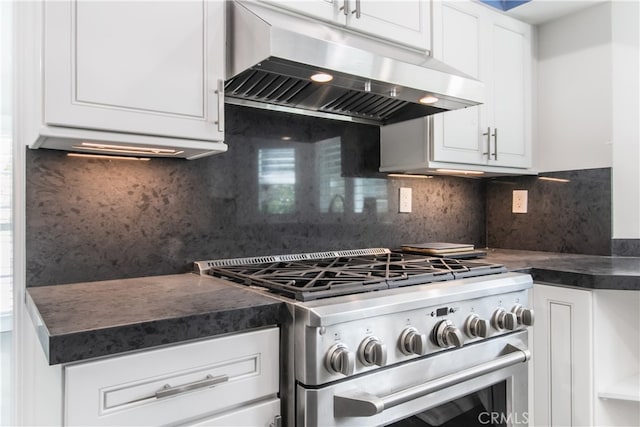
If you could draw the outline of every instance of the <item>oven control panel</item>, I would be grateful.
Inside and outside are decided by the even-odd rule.
[[[425,357],[444,351],[454,351],[459,348],[473,345],[478,342],[525,329],[534,324],[534,312],[528,305],[528,289],[518,291],[460,301],[450,304],[437,305],[368,317],[324,327],[306,327],[303,336],[297,337],[299,345],[304,345],[304,361],[296,362],[296,378],[307,385],[317,385],[413,359]]]

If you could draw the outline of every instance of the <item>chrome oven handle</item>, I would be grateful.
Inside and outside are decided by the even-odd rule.
[[[506,348],[510,352],[493,360],[428,382],[381,397],[364,392],[351,392],[345,395],[334,395],[334,417],[365,417],[380,414],[385,410],[452,386],[459,384],[463,382],[516,364],[525,362],[530,359],[530,353],[528,349],[521,349],[508,344]]]

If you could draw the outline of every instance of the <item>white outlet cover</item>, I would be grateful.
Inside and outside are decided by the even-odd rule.
[[[401,187],[399,190],[399,213],[412,213],[412,188],[406,187]]]
[[[512,209],[512,213],[528,213],[528,190],[513,190]]]

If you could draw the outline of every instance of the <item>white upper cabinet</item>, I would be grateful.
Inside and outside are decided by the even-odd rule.
[[[462,110],[435,115],[433,121],[433,160],[438,161],[502,167],[531,168],[532,113],[532,44],[533,30],[530,25],[513,19],[482,5],[464,1],[435,1],[434,6],[434,40],[433,55],[444,62],[484,82],[486,90],[486,102],[482,105]]]
[[[489,111],[487,126],[493,125],[493,142],[489,163],[500,166],[523,167],[531,167],[532,113],[532,27],[496,13],[490,23],[492,53],[491,57],[493,62],[491,92],[487,107]]]
[[[439,33],[434,36],[434,54],[445,63],[483,82],[488,94],[490,91],[488,61],[480,61],[487,55],[487,46],[480,44],[483,25],[480,7],[470,8],[470,4],[457,2],[445,3],[440,2],[435,9],[437,22],[434,22],[434,30]],[[433,159],[440,161],[474,164],[482,164],[487,162],[487,156],[482,153],[487,150],[486,137],[479,132],[488,120],[486,107],[477,106],[435,115],[433,119],[434,123]]]
[[[135,147],[154,146],[176,146],[184,153],[178,157],[196,157],[209,151],[226,151],[226,145],[218,143],[224,139],[224,101],[222,88],[225,67],[224,1],[68,1],[43,2],[34,12],[31,31],[42,32],[42,46],[36,46],[42,54],[42,96],[34,98],[36,102],[44,102],[39,123],[38,141],[30,145],[62,149],[46,139],[65,137],[130,144]],[[77,135],[80,129],[90,131],[86,136]]]
[[[262,0],[258,0],[264,3],[268,3],[294,12],[323,20],[330,21],[338,21],[338,14],[343,14],[338,3],[344,3],[340,0]]]
[[[430,29],[431,18],[430,13],[430,1],[419,0],[409,1],[398,1],[352,0],[347,2],[349,9],[347,16],[347,24],[350,28],[376,36],[426,50],[431,50]]]
[[[430,31],[431,15],[430,0],[405,0],[401,1],[359,0],[297,0],[292,1],[268,0],[261,0],[265,2],[338,25],[347,27],[353,30],[426,51],[431,51],[431,36]]]

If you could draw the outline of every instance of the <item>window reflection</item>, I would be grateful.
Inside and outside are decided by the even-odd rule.
[[[387,181],[383,179],[363,178],[354,178],[353,186],[354,188],[354,211],[357,213],[384,213],[388,211],[387,188]]]
[[[259,150],[258,154],[259,180],[259,212],[269,214],[282,214],[293,213],[295,210],[295,186],[296,182],[295,159],[295,148],[264,148]]]
[[[345,212],[345,179],[341,175],[342,170],[341,165],[341,147],[340,138],[336,137],[316,143],[316,162],[318,173],[319,197],[319,211],[322,213],[341,213]]]
[[[373,215],[387,213],[389,208],[388,197],[388,181],[384,179],[345,176],[345,161],[351,162],[358,159],[345,159],[344,141],[340,135],[312,143],[288,142],[264,140],[262,147],[256,147],[258,180],[257,213],[276,221],[287,221],[292,220],[291,214],[305,216],[316,214],[339,214],[349,217],[353,215]],[[328,215],[327,219],[336,218]]]
[[[347,211],[350,205],[354,213],[384,213],[388,211],[387,184],[386,179],[360,178],[347,179],[342,176],[342,160],[341,139],[337,137],[316,143],[316,165],[318,173],[319,197],[319,212],[324,213],[342,213]]]

